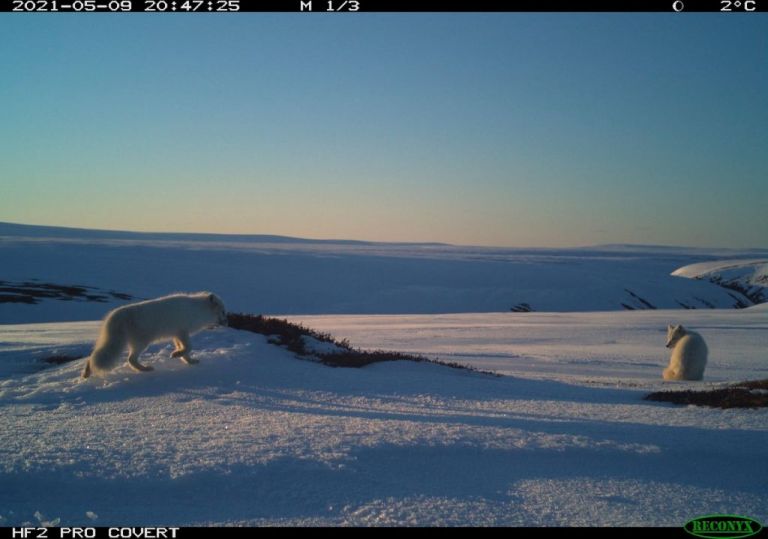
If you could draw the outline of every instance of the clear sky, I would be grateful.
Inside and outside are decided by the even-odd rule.
[[[460,244],[541,247],[623,243],[734,247],[768,247],[768,16],[764,14],[245,14],[5,14],[0,16],[0,221],[121,230],[244,233],[384,241],[437,241]]]

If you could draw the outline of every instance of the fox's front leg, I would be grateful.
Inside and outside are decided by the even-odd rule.
[[[200,361],[190,357],[191,347],[190,339],[188,334],[184,333],[174,338],[176,349],[171,355],[171,357],[180,357],[186,364],[196,364]]]
[[[153,367],[139,363],[138,358],[141,353],[146,349],[146,345],[137,346],[132,346],[127,361],[130,367],[139,372],[145,372],[152,371]]]

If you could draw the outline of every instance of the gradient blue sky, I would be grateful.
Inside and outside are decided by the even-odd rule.
[[[768,17],[764,14],[238,14],[122,15],[0,14],[0,221],[107,229],[277,234],[304,237],[542,247],[619,243],[768,248]]]

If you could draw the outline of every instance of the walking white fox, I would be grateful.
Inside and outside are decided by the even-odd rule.
[[[194,294],[176,294],[156,299],[120,307],[109,313],[105,319],[101,332],[92,354],[85,364],[82,377],[87,378],[92,374],[103,374],[117,366],[126,347],[130,348],[127,363],[136,371],[151,371],[154,367],[142,365],[137,358],[154,341],[172,339],[177,347],[170,357],[179,357],[189,365],[199,362],[190,357],[191,346],[190,335],[204,329],[218,325],[227,326],[227,320],[224,302],[216,295],[207,291]]]
[[[666,348],[673,349],[669,365],[663,372],[663,380],[702,380],[707,361],[708,349],[702,336],[698,333],[684,328],[680,325],[674,326],[669,325]]]

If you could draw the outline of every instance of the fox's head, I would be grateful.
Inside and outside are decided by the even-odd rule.
[[[685,329],[680,325],[674,326],[670,325],[668,328],[666,348],[674,348],[675,344],[685,335]]]
[[[220,297],[215,294],[211,293],[208,296],[209,306],[215,314],[217,319],[217,324],[221,326],[228,326],[228,321],[226,313],[226,309],[224,304]]]

